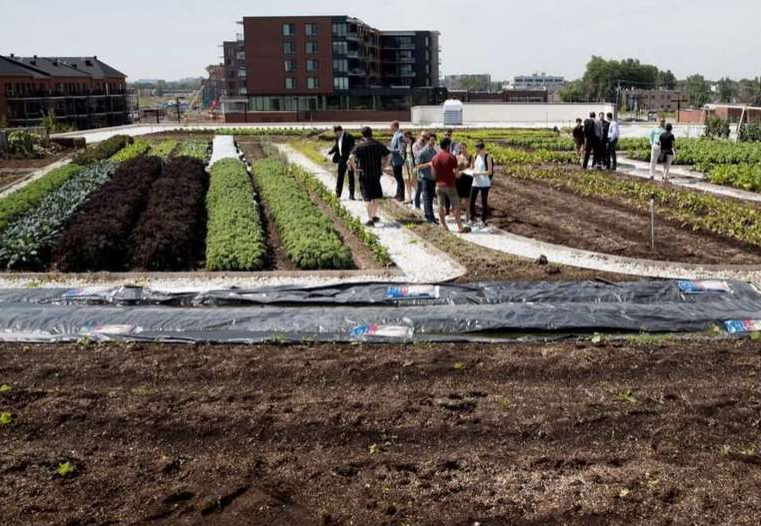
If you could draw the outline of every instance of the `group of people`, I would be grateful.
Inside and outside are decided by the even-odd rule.
[[[651,132],[649,136],[649,140],[651,148],[650,179],[654,179],[657,167],[660,162],[663,166],[663,179],[665,183],[669,183],[670,173],[671,166],[676,154],[676,140],[673,131],[673,127],[671,123],[666,123],[665,119],[661,118],[658,124]]]
[[[396,182],[396,201],[422,209],[427,223],[438,224],[448,231],[446,218],[451,215],[460,233],[470,232],[470,228],[463,221],[463,212],[467,223],[472,223],[476,216],[476,204],[480,195],[482,224],[487,225],[489,211],[488,198],[494,174],[494,163],[482,140],[475,143],[475,153],[471,155],[466,144],[456,142],[448,129],[440,141],[436,133],[422,131],[416,140],[409,131],[402,131],[397,121],[390,124],[392,138],[387,146],[374,139],[372,128],[362,128],[361,137],[358,141],[340,126],[334,126],[336,141],[329,153],[338,167],[336,194],[341,198],[348,173],[349,199],[355,199],[355,173],[359,178],[361,195],[366,204],[368,217],[366,226],[375,226],[379,221],[379,203],[383,196],[381,180],[388,167]],[[434,199],[438,205],[438,219],[434,211]]]
[[[589,117],[582,124],[582,119],[577,119],[573,134],[577,154],[581,159],[583,155],[583,168],[587,170],[591,159],[593,168],[617,171],[617,149],[620,136],[620,127],[613,114],[608,112],[606,120],[606,114],[601,112],[598,116],[595,112],[591,112]]]

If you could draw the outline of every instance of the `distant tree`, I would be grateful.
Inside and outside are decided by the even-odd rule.
[[[579,79],[567,83],[563,88],[559,90],[558,95],[561,101],[566,103],[583,102],[585,101],[585,93],[583,80]]]
[[[623,89],[631,88],[652,89],[657,85],[659,70],[656,66],[642,63],[636,59],[626,59],[621,61],[607,60],[598,56],[593,56],[587,66],[586,71],[582,79],[584,98],[591,101],[614,101],[619,87]]]
[[[677,85],[677,80],[674,74],[669,70],[664,71],[659,71],[657,76],[656,87],[658,89],[663,89],[672,90],[676,89]]]
[[[710,85],[702,75],[697,74],[687,77],[685,84],[685,90],[690,103],[694,107],[702,107],[710,100],[711,92]]]
[[[719,102],[726,103],[730,103],[734,101],[735,94],[736,90],[736,83],[729,78],[726,77],[719,80],[717,84],[717,87]]]
[[[156,96],[161,97],[163,96],[166,90],[167,84],[165,80],[157,80],[154,87],[156,95]]]
[[[490,86],[486,78],[474,75],[465,75],[461,77],[459,84],[462,90],[483,92],[484,91],[489,91]]]
[[[761,76],[754,79],[743,79],[738,82],[737,88],[738,92],[737,94],[740,101],[746,104],[757,106],[761,106]]]

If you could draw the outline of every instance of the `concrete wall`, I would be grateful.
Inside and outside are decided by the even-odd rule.
[[[547,123],[552,124],[574,122],[576,118],[586,118],[590,112],[615,112],[615,105],[602,103],[596,104],[493,104],[465,103],[463,115],[464,124],[513,123]],[[417,125],[437,124],[443,122],[443,108],[439,106],[419,106],[412,108],[412,122]]]
[[[410,121],[410,112],[406,110],[394,111],[359,111],[348,110],[344,111],[287,112],[259,112],[237,113],[225,113],[224,118],[226,123],[240,124],[245,123],[297,123],[320,122],[350,123],[389,122],[395,121],[406,122]]]

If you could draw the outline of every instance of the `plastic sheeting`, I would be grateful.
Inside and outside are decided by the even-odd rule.
[[[130,340],[208,342],[320,341],[370,341],[475,340],[520,334],[652,331],[657,332],[701,331],[716,325],[729,327],[754,326],[752,320],[761,319],[761,294],[754,286],[744,282],[642,281],[618,284],[602,282],[409,285],[374,283],[299,288],[291,286],[169,294],[136,287],[63,289],[24,289],[0,291],[0,339],[7,341],[71,341],[86,337],[101,340]]]
[[[218,161],[229,158],[240,159],[238,150],[236,146],[234,137],[230,135],[216,135],[213,139],[213,146],[212,155],[208,166],[213,166]]]

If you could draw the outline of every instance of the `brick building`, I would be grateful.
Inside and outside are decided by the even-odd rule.
[[[125,75],[101,61],[96,57],[18,57],[11,55],[0,57],[0,120],[5,120],[10,127],[38,126],[47,112],[54,112],[59,122],[75,126],[79,129],[85,129],[126,124],[129,120]]]
[[[226,82],[225,71],[225,67],[223,63],[218,65],[209,65],[206,69],[208,76],[203,86],[203,101],[204,107],[210,107],[214,102],[219,100],[224,95]]]
[[[244,32],[236,40],[223,43],[226,85],[222,104],[226,122],[285,122],[335,120],[409,120],[412,106],[443,103],[447,90],[439,87],[439,33],[434,31],[380,31],[354,18],[343,16],[317,16],[313,17],[245,17],[242,22]]]
[[[627,110],[632,111],[638,110],[645,111],[676,111],[686,105],[686,97],[683,91],[675,90],[636,89],[629,89],[624,91],[624,99]]]

